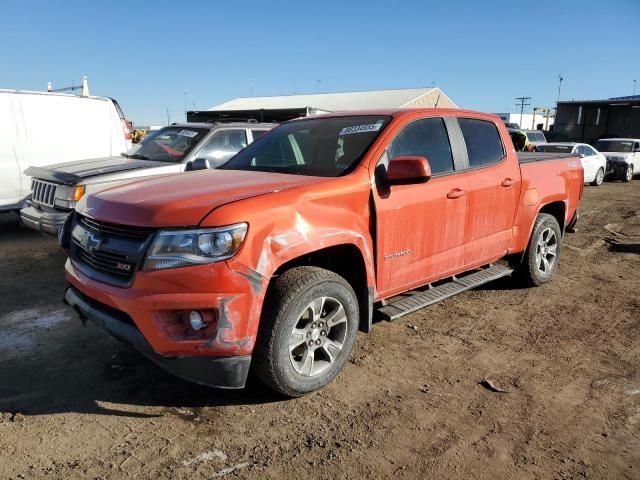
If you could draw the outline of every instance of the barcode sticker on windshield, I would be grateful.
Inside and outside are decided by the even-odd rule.
[[[177,135],[185,136],[191,138],[192,138],[198,135],[198,132],[194,131],[186,130],[182,130],[178,132]]]
[[[339,134],[340,136],[345,135],[361,133],[374,132],[378,131],[381,127],[383,123],[377,123],[373,124],[360,125],[356,126],[345,127],[341,130]]]

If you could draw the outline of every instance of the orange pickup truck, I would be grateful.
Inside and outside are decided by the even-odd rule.
[[[69,286],[64,297],[85,322],[89,319],[177,376],[199,383],[222,388],[242,388],[251,367],[265,384],[287,396],[297,396],[324,387],[342,370],[351,352],[358,330],[370,331],[373,318],[393,319],[508,274],[534,287],[551,280],[558,265],[563,235],[575,227],[583,186],[581,160],[572,155],[516,153],[506,128],[497,116],[462,110],[418,109],[342,113],[295,120],[280,125],[216,169],[138,180],[84,197],[58,236],[69,257],[65,269]]]

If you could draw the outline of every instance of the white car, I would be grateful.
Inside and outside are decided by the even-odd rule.
[[[214,123],[193,123],[173,124],[151,133],[140,143],[134,146],[127,152],[116,156],[62,163],[45,167],[30,167],[25,172],[32,177],[32,196],[20,212],[21,222],[26,227],[49,234],[56,235],[77,202],[83,195],[145,176],[159,175],[220,166],[243,148],[275,126],[271,124],[233,122],[224,124]]]
[[[110,98],[59,93],[12,90],[0,90],[0,179],[0,211],[16,211],[20,209],[31,192],[31,179],[22,173],[30,166],[40,167],[56,163],[114,156],[127,151],[131,146],[131,134],[128,123],[116,101]]]
[[[607,173],[610,173],[626,182],[631,181],[634,175],[640,174],[640,139],[636,138],[605,138],[597,141],[595,145],[600,151],[604,153],[607,159]]]
[[[580,157],[584,172],[584,182],[593,185],[598,186],[602,184],[606,173],[607,160],[605,156],[594,148],[587,144],[581,143],[558,143],[549,143],[536,146],[536,150],[542,152],[574,154]]]

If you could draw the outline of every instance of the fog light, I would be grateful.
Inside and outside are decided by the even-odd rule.
[[[196,310],[194,310],[189,313],[189,321],[192,329],[197,331],[203,328],[205,325],[204,321],[200,312]]]

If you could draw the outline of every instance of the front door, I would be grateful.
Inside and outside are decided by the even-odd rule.
[[[477,266],[506,254],[511,237],[520,193],[520,168],[514,152],[508,154],[499,134],[496,124],[488,120],[459,118],[458,122],[466,149],[468,160],[469,201],[468,216],[465,231],[465,242],[464,264],[466,269]]]
[[[412,287],[424,284],[457,271],[463,264],[464,227],[467,215],[468,185],[465,174],[456,172],[456,147],[452,148],[446,122],[440,117],[414,119],[403,127],[393,139],[378,163],[378,171],[400,156],[422,156],[428,158],[433,176],[429,181],[419,184],[384,186],[377,185],[374,194],[376,214],[377,285],[381,296],[389,296]]]

